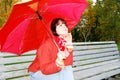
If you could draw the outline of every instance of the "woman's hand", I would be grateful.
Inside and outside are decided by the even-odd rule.
[[[69,33],[65,35],[64,38],[66,41],[65,45],[66,47],[69,51],[70,52],[74,49],[72,43],[72,37],[71,33]]]
[[[66,59],[66,56],[64,51],[60,51],[57,53],[57,57],[61,60]]]
[[[66,59],[66,57],[64,51],[60,51],[57,53],[57,57],[56,62],[57,67],[64,68],[64,60],[62,59]]]
[[[64,41],[65,39],[67,43],[72,43],[72,37],[71,33],[67,33],[69,34],[64,35],[63,39],[64,37]]]

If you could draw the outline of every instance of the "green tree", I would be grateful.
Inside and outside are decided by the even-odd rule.
[[[12,8],[13,4],[15,4],[15,3],[19,1],[17,0],[0,0],[0,26],[1,28],[3,24],[4,24],[8,17]]]
[[[120,30],[119,32],[120,26],[120,22],[119,24],[120,18],[120,0],[97,0],[96,4],[94,5],[96,6],[93,6],[91,1],[88,1],[89,5],[87,9],[82,17],[80,22],[77,26],[72,32],[73,32],[73,35],[74,41],[107,41],[114,40],[118,42],[120,42]],[[85,25],[84,26],[84,27],[81,26]]]
[[[80,22],[73,31],[73,35],[74,41],[85,41],[83,42],[92,41],[96,41],[100,40],[100,37],[98,32],[99,32],[101,31],[96,28],[99,26],[99,21],[98,20],[99,16],[96,16],[96,15],[93,8],[94,8],[93,3],[94,2],[88,1],[88,6],[82,17]],[[77,37],[76,35],[77,33]]]
[[[95,10],[96,16],[99,16],[99,19],[100,27],[99,27],[102,31],[102,35],[101,40],[113,40],[117,41],[119,37],[120,40],[119,34],[119,30],[120,26],[119,28],[120,24],[119,25],[120,17],[120,0],[97,0],[97,2],[94,8]]]

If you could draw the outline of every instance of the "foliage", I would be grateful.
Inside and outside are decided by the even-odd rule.
[[[120,26],[119,22],[120,20],[120,14],[119,16],[120,12],[120,8],[119,4],[120,6],[119,0],[97,0],[97,2],[94,8],[95,10],[96,16],[99,16],[99,20],[100,26],[99,26],[102,31],[102,36],[100,40],[114,40],[118,42],[120,41],[118,41],[120,38],[120,34],[119,30]]]
[[[118,43],[120,43],[120,30],[119,32],[120,26],[120,22],[119,24],[120,18],[120,0],[97,0],[96,5],[95,3],[94,7],[91,1],[91,0],[89,0],[88,3],[89,5],[87,9],[84,13],[82,17],[80,22],[72,32],[74,40],[75,41],[107,41],[114,40]],[[77,35],[77,36],[74,35],[78,34]]]
[[[10,13],[11,9],[13,5],[14,4],[19,0],[0,0],[0,27],[2,27],[2,26],[5,22],[7,19]]]
[[[79,23],[76,27],[72,32],[73,36],[74,39],[75,37],[74,41],[76,42],[77,41],[81,41],[85,42],[90,41],[99,41],[101,36],[100,37],[99,31],[100,33],[100,29],[98,29],[99,24],[98,19],[99,16],[96,16],[96,14],[93,8],[92,2],[90,1],[88,1],[88,7],[84,13]],[[74,35],[77,34],[77,36]]]

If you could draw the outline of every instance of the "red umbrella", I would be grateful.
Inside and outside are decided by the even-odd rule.
[[[0,31],[0,46],[2,52],[9,52],[20,55],[21,54],[27,51],[37,49],[44,41],[46,39],[50,37],[51,37],[50,27],[49,27],[52,20],[52,19],[57,18],[62,18],[66,20],[70,31],[79,21],[81,15],[85,8],[86,8],[87,4],[85,0],[33,0],[28,2],[14,5],[11,13],[6,23]]]

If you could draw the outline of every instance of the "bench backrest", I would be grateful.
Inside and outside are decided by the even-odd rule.
[[[120,56],[117,46],[114,41],[109,41],[107,42],[90,42],[82,43],[84,42],[80,43],[74,43],[75,50],[74,53],[74,62],[73,67],[75,78],[76,79],[78,80],[79,79],[81,80],[86,78],[101,74],[100,72],[105,71],[107,67],[106,67],[103,65],[111,64],[117,61],[119,61],[120,63]],[[102,66],[104,67],[99,67]],[[111,68],[113,68],[112,66]],[[109,68],[108,70],[110,70]],[[97,80],[99,80],[98,78]],[[119,68],[120,70],[120,67]],[[120,74],[120,71],[119,72]]]
[[[35,57],[35,51],[32,51],[28,52],[21,56],[19,56],[12,54],[4,53],[0,53],[0,80],[5,80],[3,79],[7,80],[5,79],[20,80],[30,80],[28,76],[29,76],[27,69],[28,67]]]
[[[117,46],[114,41],[110,41],[108,42],[88,42],[84,43],[82,42],[78,43],[74,43],[75,50],[74,51],[74,63],[73,68],[74,72],[81,71],[79,70],[84,70],[88,68],[103,65],[101,64],[111,63],[115,61],[119,60],[120,57],[119,54],[117,47]],[[28,52],[21,56],[17,56],[12,54],[2,53],[0,53],[0,80],[10,79],[15,80],[29,80],[29,75],[27,69],[27,68],[31,62],[32,62],[35,57],[35,52],[37,51],[31,51],[29,52]],[[80,78],[76,76],[80,76],[76,74],[75,73],[75,77],[76,79]],[[80,75],[81,78],[82,77],[87,76],[85,75]],[[85,73],[88,74],[90,73]]]

